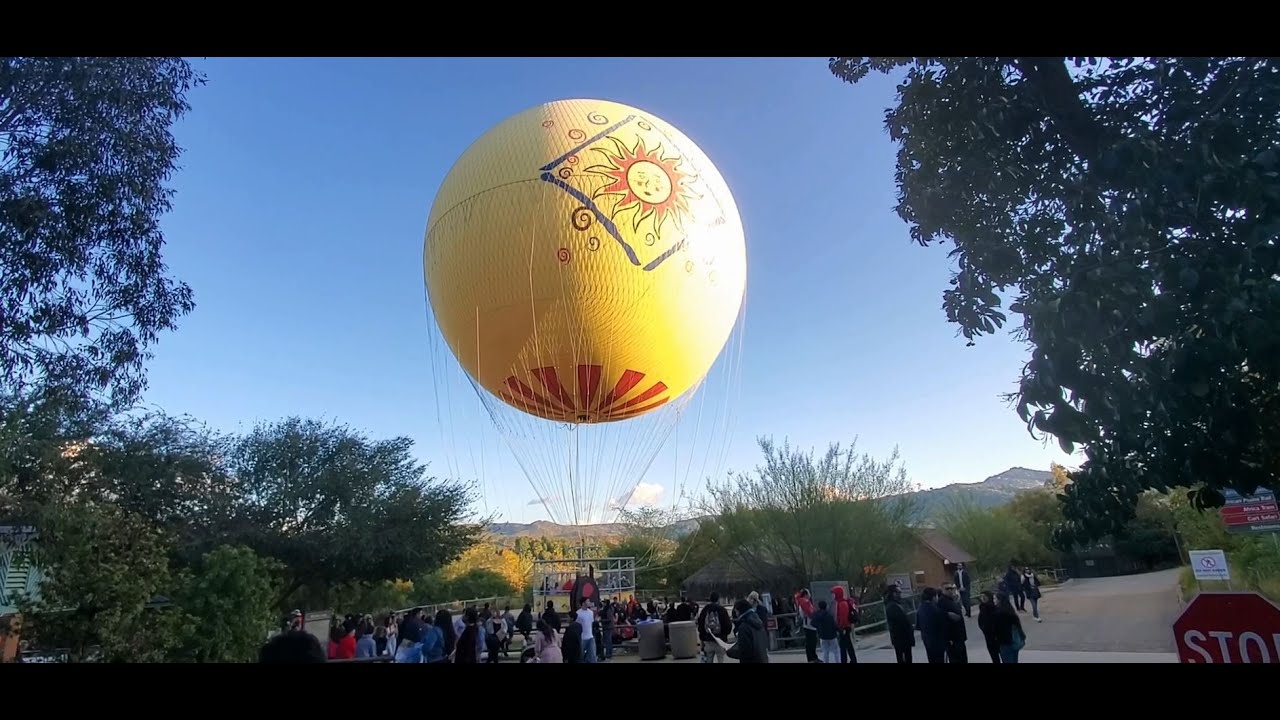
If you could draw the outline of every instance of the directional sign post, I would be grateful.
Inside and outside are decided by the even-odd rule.
[[[1274,492],[1260,488],[1254,495],[1244,496],[1229,490],[1224,492],[1226,500],[1224,505],[1220,510],[1220,515],[1229,532],[1236,533],[1253,533],[1280,532],[1280,507]]]
[[[1201,593],[1195,597],[1173,624],[1175,643],[1180,663],[1280,663],[1280,609],[1258,593]]]

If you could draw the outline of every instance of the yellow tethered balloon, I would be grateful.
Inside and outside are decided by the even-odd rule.
[[[733,329],[743,300],[746,276],[746,253],[741,220],[727,184],[707,156],[684,134],[648,112],[609,101],[565,100],[537,106],[507,119],[473,142],[451,169],[433,203],[425,237],[424,268],[430,304],[450,348],[474,382],[515,408],[542,418],[573,423],[607,422],[640,416],[694,389],[710,369]]]

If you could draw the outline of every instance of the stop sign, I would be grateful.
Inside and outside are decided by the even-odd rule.
[[[1280,663],[1280,609],[1258,593],[1202,593],[1196,596],[1174,623],[1173,628],[1179,661],[1183,663]]]

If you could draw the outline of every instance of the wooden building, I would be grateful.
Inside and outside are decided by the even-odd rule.
[[[940,588],[944,584],[952,581],[955,565],[959,563],[967,563],[971,571],[976,558],[959,546],[941,531],[923,528],[916,531],[916,538],[906,558],[892,567],[889,574],[907,574],[911,576],[913,591],[928,587]]]

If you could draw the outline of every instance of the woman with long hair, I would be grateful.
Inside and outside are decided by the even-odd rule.
[[[458,638],[454,653],[454,663],[459,664],[478,664],[479,658],[479,644],[482,640],[480,635],[481,631],[478,620],[478,614],[475,608],[467,608],[464,614],[464,630]]]
[[[539,620],[537,627],[538,632],[534,644],[534,648],[536,661],[542,663],[554,663],[559,664],[564,662],[564,657],[560,645],[560,640],[554,629],[544,622]]]
[[[993,619],[995,638],[999,646],[999,653],[1002,664],[1018,663],[1020,650],[1024,647],[1026,639],[1022,624],[1008,592],[997,592],[996,597],[996,607]]]
[[[451,658],[456,648],[457,639],[452,616],[448,609],[441,608],[436,614],[434,620],[434,626],[440,630],[443,636],[444,654],[446,658]]]
[[[988,652],[993,664],[1001,664],[1000,645],[996,636],[995,617],[997,610],[993,594],[988,590],[980,593],[979,598],[978,625],[983,635]]]
[[[562,645],[562,659],[564,663],[583,663],[583,645],[582,641],[583,631],[581,623],[571,622],[564,631]]]

